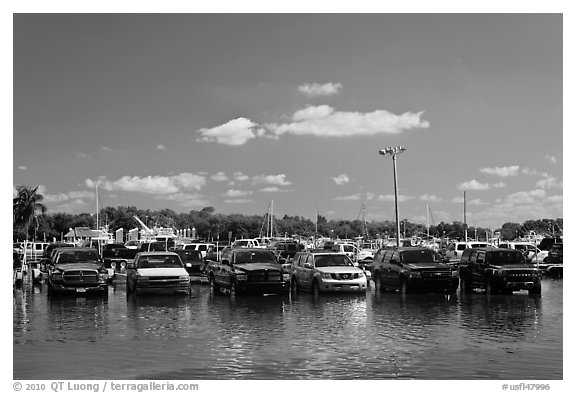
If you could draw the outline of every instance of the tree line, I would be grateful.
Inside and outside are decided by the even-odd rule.
[[[133,206],[103,207],[98,214],[99,227],[106,225],[112,233],[121,228],[127,233],[130,229],[141,227],[134,217],[135,215],[149,227],[169,227],[179,229],[195,229],[196,236],[203,239],[226,241],[230,238],[250,238],[262,236],[267,233],[267,215],[220,214],[212,207],[205,207],[200,210],[191,210],[187,213],[178,213],[170,209],[152,210],[148,209],[144,210]],[[38,193],[38,187],[16,186],[17,194],[13,199],[13,240],[35,239],[42,240],[61,239],[71,228],[82,227],[97,228],[96,216],[88,213],[72,214],[60,212],[49,214],[43,202],[43,196]],[[362,236],[366,239],[396,237],[396,226],[394,220],[379,222],[364,222],[360,219],[352,220],[335,219],[329,220],[320,214],[315,221],[299,216],[285,215],[274,219],[274,235],[279,236],[298,236],[307,238],[315,236],[346,239]],[[445,237],[463,239],[466,230],[469,239],[474,238],[481,240],[492,237],[494,232],[488,228],[466,226],[463,222],[455,221],[451,223],[442,222],[427,229],[425,225],[404,220],[399,224],[402,237],[420,236],[425,238],[428,233],[436,238]],[[562,233],[563,218],[551,219],[527,220],[523,224],[510,222],[498,229],[502,240],[511,240],[528,235],[532,231],[539,234],[550,235]]]

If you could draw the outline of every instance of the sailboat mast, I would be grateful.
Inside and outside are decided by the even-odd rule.
[[[98,186],[97,183],[95,187],[96,191],[96,230],[98,230],[99,222],[99,213],[98,198]]]
[[[430,215],[429,204],[427,204],[427,239],[431,238],[430,237],[429,232],[429,217]]]

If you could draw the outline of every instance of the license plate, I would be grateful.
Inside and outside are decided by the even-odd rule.
[[[84,288],[77,288],[77,292],[80,293],[85,293],[86,291],[86,289]]]

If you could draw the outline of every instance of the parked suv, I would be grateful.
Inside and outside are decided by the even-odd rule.
[[[557,277],[563,277],[563,243],[557,243],[552,245],[549,252],[547,257],[539,267],[542,272],[548,276]]]
[[[276,258],[275,254],[269,250],[261,248],[227,248],[222,251],[221,261],[209,261],[205,267],[212,293],[216,295],[220,294],[222,288],[227,289],[231,296],[247,293],[258,293],[262,294],[277,293],[288,293],[290,276]]]
[[[292,260],[291,273],[291,289],[295,292],[302,288],[311,291],[315,296],[322,292],[365,292],[367,288],[367,280],[363,270],[356,267],[346,254],[329,252],[298,252]]]
[[[95,293],[107,295],[108,291],[107,285],[108,275],[105,269],[96,249],[90,248],[61,248],[52,262],[47,266],[48,272],[48,289],[50,293],[64,293],[87,294]]]
[[[416,292],[455,292],[458,287],[458,281],[457,271],[452,269],[450,265],[444,263],[441,255],[430,249],[423,247],[385,247],[377,251],[374,257],[372,277],[377,291],[384,289],[398,289],[401,293]]]
[[[497,248],[479,248],[467,250],[463,254],[459,268],[461,292],[469,293],[476,288],[484,289],[488,295],[493,292],[511,293],[518,290],[528,290],[529,294],[539,295],[541,291],[540,271],[536,266],[528,261],[521,251]]]
[[[450,243],[445,253],[446,258],[449,259],[450,263],[456,263],[456,264],[460,261],[463,251],[468,248],[491,247],[490,243],[473,241],[469,241],[467,242],[462,242]]]

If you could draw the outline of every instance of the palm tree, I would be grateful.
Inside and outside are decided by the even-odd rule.
[[[43,215],[46,211],[46,206],[41,203],[44,197],[37,192],[39,186],[31,187],[21,185],[16,186],[17,194],[15,198],[13,198],[13,225],[23,227],[26,235],[26,239],[28,239],[28,234],[29,228],[33,221],[37,217],[37,212],[41,212]]]

